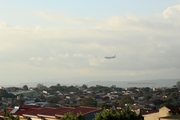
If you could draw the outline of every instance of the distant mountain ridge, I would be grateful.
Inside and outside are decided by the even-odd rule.
[[[32,82],[22,83],[17,85],[12,85],[17,87],[23,87],[21,86],[27,85],[29,87],[36,87],[38,83],[39,84],[43,84],[45,86],[50,87],[50,86],[59,84],[61,85],[72,86],[70,85],[76,86],[74,85],[80,86],[84,84],[86,84],[88,87],[93,86],[99,85],[106,86],[111,87],[109,86],[116,85],[118,87],[126,88],[129,87],[152,87],[150,88],[155,87],[173,87],[171,86],[176,85],[177,82],[180,81],[180,79],[156,79],[152,80],[144,80],[128,81],[109,81],[111,80],[107,81],[92,81],[84,83],[79,84],[78,82],[78,84],[74,83],[70,83],[66,84],[68,83],[48,82]],[[11,85],[3,85],[5,86],[1,85],[4,87],[8,87],[13,86]]]
[[[128,81],[93,81],[86,83],[86,85],[91,86],[100,85],[104,86],[108,86],[117,85],[115,86],[125,88],[130,87],[173,87],[171,86],[176,85],[177,82],[180,81],[180,79],[158,79],[154,80],[144,80]]]

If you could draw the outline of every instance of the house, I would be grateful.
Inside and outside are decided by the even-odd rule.
[[[101,108],[97,108],[89,107],[82,106],[77,108],[71,109],[68,111],[61,112],[57,114],[56,115],[56,116],[61,117],[63,117],[64,114],[68,112],[70,112],[74,114],[75,116],[79,113],[83,114],[84,116],[85,114],[85,119],[88,120],[92,120],[95,116],[95,114],[103,110]]]
[[[180,114],[180,106],[165,106],[163,107],[158,110],[147,110],[146,112],[142,112],[144,119],[145,120],[179,120],[178,115],[175,114]]]
[[[141,110],[141,112],[144,118],[144,120],[160,120],[158,119],[159,117],[159,110]]]
[[[11,108],[6,109],[15,116],[19,116],[20,118],[20,120],[28,120],[26,119],[31,118],[31,120],[58,120],[62,118],[67,112],[70,112],[76,115],[79,113],[85,115],[85,119],[87,120],[91,120],[95,117],[95,113],[99,112],[103,109],[99,108],[97,108],[82,106],[77,108],[69,107],[60,107],[56,108],[48,107],[42,107],[30,105],[31,106],[26,105],[24,106],[19,107]],[[3,113],[3,111],[0,111],[0,118],[4,118]]]
[[[144,100],[145,97],[144,96],[140,96],[139,95],[138,100]]]
[[[60,112],[61,112],[67,111],[74,108],[67,107],[53,108],[46,108],[42,107],[44,108],[40,108],[36,110],[29,112],[28,112],[22,115],[25,117],[28,117],[32,119],[33,120],[42,120],[44,118],[53,120],[57,120],[61,118],[57,116],[54,115],[57,114]]]

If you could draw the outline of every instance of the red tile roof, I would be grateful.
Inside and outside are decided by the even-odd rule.
[[[38,116],[42,116],[40,117],[46,116],[47,118],[47,116],[51,117],[56,116],[54,115],[59,113],[68,111],[73,109],[75,108],[67,107],[59,107],[61,108],[57,108],[50,111],[46,111],[42,113],[38,113]]]
[[[20,108],[18,111],[13,114],[14,115],[22,116],[22,115],[32,111],[37,110],[37,108]]]
[[[73,107],[67,107],[51,108],[40,107],[36,108],[38,107],[23,106],[21,107],[20,107],[18,111],[13,114],[14,115],[22,116],[31,117],[48,117],[52,118],[61,117],[68,112],[70,112],[74,114],[75,115],[77,115],[79,113],[84,114],[84,115],[89,113],[94,112],[101,110],[101,108],[85,107],[71,108]],[[10,112],[14,109],[12,108],[8,108],[6,109]],[[3,111],[0,111],[0,116],[2,116],[3,115]]]
[[[102,108],[98,108],[86,107],[77,107],[79,108],[72,109],[68,111],[61,112],[55,115],[58,116],[62,116],[68,112],[70,112],[74,114],[75,115],[79,114],[77,113],[85,114],[83,115],[93,112],[100,111],[101,109]]]
[[[39,114],[50,111],[56,109],[54,108],[45,108],[41,107],[43,108],[35,108],[35,110],[28,112],[27,111],[24,115],[23,113],[23,116],[37,116],[37,114]]]

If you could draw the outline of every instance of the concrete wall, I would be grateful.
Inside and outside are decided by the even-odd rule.
[[[159,117],[162,117],[169,116],[169,111],[171,110],[166,107],[161,107],[163,108],[159,109]]]
[[[159,120],[159,112],[155,113],[153,113],[145,115],[143,115],[144,119],[145,120]]]
[[[143,114],[144,120],[159,120],[160,117],[164,117],[169,116],[169,111],[171,110],[166,107],[162,107],[162,108],[158,110],[160,111],[156,113],[152,113],[144,115]],[[164,120],[164,119],[163,118],[163,120]]]

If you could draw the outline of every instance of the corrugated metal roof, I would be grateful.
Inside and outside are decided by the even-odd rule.
[[[27,112],[24,114],[22,115],[27,116],[37,116],[37,114],[39,114],[50,111],[56,109],[54,108],[47,108],[41,107],[43,108],[36,108],[35,110],[28,112]]]
[[[72,109],[68,111],[66,111],[56,114],[56,116],[62,116],[68,112],[70,112],[74,114],[75,115],[79,114],[77,113],[85,114],[83,115],[93,112],[99,111],[102,109],[100,108],[86,107],[77,107],[79,108]]]
[[[73,109],[75,108],[67,107],[59,107],[61,108],[52,109],[54,110],[44,112],[40,114],[39,112],[38,116],[56,116],[54,115],[59,113],[68,111]]]
[[[12,114],[15,115],[21,116],[32,117],[50,117],[52,118],[61,117],[68,112],[70,112],[74,114],[75,115],[77,115],[79,113],[84,114],[84,115],[89,113],[94,112],[101,110],[101,108],[85,107],[80,107],[76,108],[68,107],[50,108],[40,107],[33,106],[35,107],[31,106],[24,106],[20,107],[15,113]],[[9,112],[12,111],[13,108],[7,108],[7,109]],[[3,111],[0,111],[0,116],[2,116],[3,115]]]

